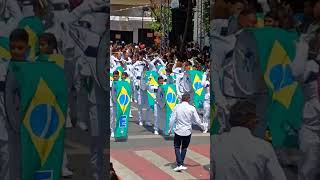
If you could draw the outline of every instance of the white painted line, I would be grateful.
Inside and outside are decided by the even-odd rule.
[[[147,160],[166,173],[175,179],[183,180],[198,179],[192,176],[188,173],[184,171],[180,172],[176,172],[172,170],[171,163],[173,162],[170,162],[157,154],[149,150],[146,150],[142,151],[135,151],[136,154]]]
[[[130,135],[129,133],[128,138],[128,140],[132,140],[145,139],[163,139],[163,136],[150,134],[148,135]],[[194,133],[193,132],[192,137],[210,137],[210,134],[208,133]],[[112,140],[114,140],[114,138],[109,138]],[[170,136],[173,138],[173,135]],[[208,141],[209,143],[209,138]]]
[[[124,180],[143,180],[143,178],[142,178],[129,169],[124,165],[119,162],[111,157],[110,156],[110,160],[113,164],[113,166],[118,176],[119,176]]]
[[[210,163],[210,159],[205,156],[203,156],[203,155],[193,151],[189,149],[187,150],[187,154],[186,156],[192,160],[198,163],[203,166],[209,165]]]

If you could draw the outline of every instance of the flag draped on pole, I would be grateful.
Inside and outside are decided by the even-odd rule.
[[[41,55],[37,57],[36,61],[47,62],[52,62],[61,67],[62,68],[64,68],[64,56],[59,54],[53,54],[49,55],[47,54],[43,54],[45,55]]]
[[[170,117],[173,110],[178,102],[177,93],[176,87],[175,84],[165,84],[167,85],[162,85],[158,88],[163,92],[163,100],[165,103],[164,114],[165,112],[165,119],[160,119],[160,123],[162,123],[162,126],[159,126],[163,128],[162,130],[164,135],[166,136],[170,135],[168,133],[169,129]]]
[[[280,29],[267,27],[267,28],[250,29],[246,31],[251,32],[256,40],[256,42],[261,69],[264,75],[264,79],[268,89],[269,99],[269,104],[266,112],[266,116],[272,137],[272,142],[274,146],[295,147],[297,146],[297,131],[301,124],[303,104],[303,97],[302,90],[298,82],[294,81],[292,75],[289,65],[295,56],[295,41],[297,40],[298,36],[296,32],[290,32]]]
[[[157,72],[155,71],[146,71],[145,75],[144,79],[145,77],[145,82],[146,82],[148,87],[152,86],[156,86],[156,87],[160,86],[158,84],[158,78],[159,76]],[[156,97],[156,94],[154,92],[150,92],[148,89],[147,91],[148,105],[152,108],[154,108],[155,101]]]
[[[29,38],[29,42],[30,50],[28,53],[27,61],[28,60],[32,61],[35,60],[36,56],[39,51],[39,36],[43,33],[45,29],[43,24],[39,18],[35,16],[30,16],[21,20],[18,25],[18,28],[21,28],[26,30],[28,34]]]
[[[9,73],[12,73],[17,81],[20,94],[20,110],[21,115],[20,134],[22,153],[22,180],[36,179],[37,180],[43,178],[55,180],[59,180],[61,175],[61,167],[63,158],[64,142],[64,128],[65,118],[67,111],[67,92],[66,81],[64,75],[64,70],[60,67],[53,63],[47,62],[43,62],[11,61],[9,65]]]
[[[118,81],[114,84],[116,91],[116,120],[115,135],[115,139],[125,139],[127,138],[128,126],[128,120],[130,112],[132,91],[131,92],[131,87],[129,83],[125,81]]]
[[[193,98],[194,104],[197,110],[203,107],[204,98],[205,94],[204,89],[201,83],[202,82],[203,72],[196,70],[189,70],[188,73],[190,80],[191,78],[192,88],[194,93]]]

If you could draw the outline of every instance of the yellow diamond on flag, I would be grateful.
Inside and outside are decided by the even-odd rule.
[[[168,90],[166,96],[167,103],[171,110],[173,110],[173,109],[176,105],[177,99],[176,94],[171,87],[168,87]]]
[[[158,84],[154,77],[152,76],[148,79],[150,79],[149,84],[151,86],[158,86]]]
[[[203,90],[202,83],[201,85],[201,80],[198,75],[195,75],[194,81],[193,84],[193,89],[194,89],[196,94],[200,96]]]
[[[151,92],[148,90],[147,89],[147,93],[154,99],[156,99],[156,94]]]
[[[123,113],[125,113],[125,111],[126,111],[129,104],[130,99],[127,91],[123,86],[122,88],[119,95],[117,100]]]
[[[49,61],[51,61],[55,63],[62,68],[64,68],[64,56],[59,54],[51,54],[53,55],[49,55]]]
[[[5,59],[6,60],[10,60],[11,58],[11,56],[10,51],[2,47],[0,47],[0,57]]]
[[[29,46],[31,47],[29,57],[28,61],[29,60],[33,61],[36,55],[36,44],[38,40],[38,38],[35,32],[28,26],[26,26],[25,29],[27,31],[29,38]]]
[[[65,118],[57,101],[55,96],[46,83],[43,79],[40,79],[36,92],[31,101],[29,106],[23,119],[23,123],[30,135],[31,139],[40,158],[42,166],[46,161],[54,145],[55,141],[59,136],[60,132],[64,125]]]
[[[288,109],[291,103],[292,98],[295,92],[298,85],[298,83],[297,82],[293,80],[291,70],[289,66],[291,62],[289,57],[286,51],[285,50],[278,41],[275,41],[269,58],[265,74],[264,73],[264,78],[266,82],[267,86],[269,86],[273,91],[273,99],[277,101],[287,108]]]

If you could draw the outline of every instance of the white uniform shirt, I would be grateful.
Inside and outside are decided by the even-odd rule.
[[[190,105],[188,102],[183,102],[179,104],[174,108],[170,118],[170,125],[169,123],[170,130],[170,132],[173,127],[175,121],[176,125],[175,133],[180,136],[189,136],[192,132],[192,122],[196,122],[198,124],[203,128],[200,118],[197,112],[195,107]]]
[[[214,135],[211,139],[211,157],[212,171],[214,179],[221,180],[286,180],[286,177],[277,159],[277,157],[272,146],[267,142],[261,139],[254,137],[248,129],[243,127],[233,127],[230,132],[227,132],[220,135]]]

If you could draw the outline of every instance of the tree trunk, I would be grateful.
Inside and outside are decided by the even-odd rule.
[[[184,46],[186,43],[187,37],[187,33],[189,28],[188,28],[192,21],[191,22],[192,18],[192,9],[193,5],[192,0],[188,0],[187,14],[187,18],[185,24],[183,37],[180,48],[180,51],[182,51]]]

